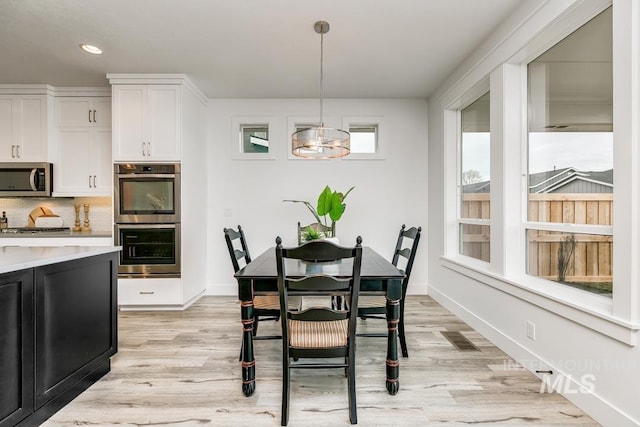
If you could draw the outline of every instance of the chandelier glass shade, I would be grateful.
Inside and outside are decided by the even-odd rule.
[[[317,21],[314,26],[315,31],[321,35],[320,74],[320,121],[318,126],[299,130],[292,134],[292,154],[299,157],[306,158],[328,159],[344,157],[350,153],[350,136],[349,132],[339,129],[324,127],[323,116],[323,36],[329,31],[329,24],[324,21]]]

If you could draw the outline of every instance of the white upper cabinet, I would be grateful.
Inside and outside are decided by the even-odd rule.
[[[111,98],[103,96],[63,96],[55,98],[55,131],[53,196],[111,196],[113,178],[112,161]]]
[[[111,97],[56,97],[55,102],[55,107],[56,127],[75,127],[79,126],[106,127],[111,127]]]
[[[57,132],[57,140],[58,160],[54,166],[54,196],[112,196],[112,190],[113,174],[111,156],[111,128],[59,128]]]
[[[148,85],[115,85],[113,87],[113,155],[114,161],[181,161],[181,93],[181,86],[176,84]]]
[[[48,161],[47,143],[48,135],[47,119],[48,115],[49,97],[45,95],[0,95],[0,161],[7,162],[43,162]]]

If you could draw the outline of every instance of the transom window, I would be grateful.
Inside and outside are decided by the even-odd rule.
[[[377,152],[378,138],[378,124],[372,124],[370,125],[352,125],[349,129],[351,137],[351,153],[356,154],[360,153],[363,154],[372,154]]]
[[[254,124],[248,124],[244,125],[241,125],[241,153],[269,153],[269,127],[265,124],[258,125]]]

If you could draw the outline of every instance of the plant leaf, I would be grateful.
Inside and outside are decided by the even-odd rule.
[[[346,205],[340,202],[341,197],[339,193],[336,193],[333,202],[331,210],[329,213],[330,218],[335,222],[339,220],[345,211]]]
[[[333,197],[333,193],[328,184],[320,194],[318,198],[317,205],[317,215],[322,216],[326,215],[332,210]]]

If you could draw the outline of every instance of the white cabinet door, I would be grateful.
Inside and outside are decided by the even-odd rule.
[[[0,144],[0,160],[5,161],[43,162],[47,160],[47,96],[43,95],[13,96],[0,96]]]
[[[16,124],[13,119],[15,106],[12,97],[0,97],[0,160],[5,161],[10,161],[15,160],[15,155],[17,136]]]
[[[150,86],[148,89],[148,125],[147,129],[148,155],[152,160],[168,160],[177,161],[181,160],[180,139],[181,132],[180,123],[181,119],[180,108],[180,87],[176,85],[156,86]]]
[[[57,133],[58,153],[58,161],[54,169],[54,196],[94,196],[101,195],[108,196],[112,194],[111,185],[113,177],[111,162],[111,133],[110,129],[86,127],[82,128],[60,128]]]
[[[113,89],[113,123],[114,135],[113,156],[115,161],[180,161],[180,137],[181,133],[180,122],[181,118],[180,109],[180,85],[115,85]]]
[[[86,126],[111,127],[111,97],[56,97],[55,102],[56,127],[73,127]]]
[[[91,172],[93,175],[93,194],[99,194],[109,196],[113,196],[112,188],[114,176],[112,158],[112,134],[111,129],[94,129],[91,141],[91,148],[89,161],[91,165]]]
[[[18,143],[18,156],[20,161],[32,161],[36,162],[47,161],[47,107],[46,96],[37,96],[35,97],[24,97],[19,100],[19,127],[21,134]]]
[[[145,107],[144,103],[146,99],[146,86],[128,85],[126,86],[114,86],[113,91],[113,129],[114,133],[113,144],[113,156],[115,160],[144,160],[145,156],[145,149],[143,111]]]
[[[89,164],[90,140],[91,129],[87,128],[75,128],[73,129],[59,130],[57,134],[58,152],[58,160],[55,165],[54,170],[54,195],[73,195],[84,194],[90,189],[91,181],[91,176]]]
[[[110,97],[92,97],[92,106],[94,125],[101,127],[112,127],[112,103]]]

